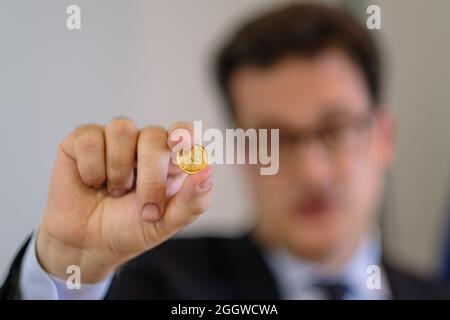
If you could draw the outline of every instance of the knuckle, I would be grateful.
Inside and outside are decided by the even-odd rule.
[[[179,198],[178,204],[177,208],[178,207],[181,212],[189,212],[190,214],[194,219],[199,215],[207,211],[210,207],[212,201],[210,196],[204,195],[202,197],[195,199],[183,197],[184,198]]]
[[[128,119],[121,118],[119,119],[115,119],[110,122],[106,129],[107,131],[116,136],[122,136],[131,137],[137,134],[137,129],[135,125],[132,121]]]
[[[164,143],[167,139],[167,133],[165,129],[161,127],[157,126],[152,126],[144,128],[141,132],[140,137],[141,138],[147,141],[147,139],[155,141],[156,140],[160,140]]]
[[[186,135],[192,137],[194,132],[193,125],[187,122],[177,122],[171,126],[169,130],[170,134],[169,138],[172,140],[179,137],[179,136],[183,136],[184,137]]]
[[[75,130],[74,134],[75,136],[74,147],[81,152],[91,152],[100,148],[103,148],[104,140],[101,127],[97,125],[83,125]]]
[[[207,211],[210,206],[210,201],[204,200],[202,201],[198,201],[193,204],[192,205],[192,209],[194,216],[197,215],[199,215]]]
[[[71,132],[60,144],[60,149],[67,153],[72,157],[76,157],[77,150],[81,144],[81,149],[86,149],[89,151],[95,148],[98,144],[102,145],[104,140],[103,135],[103,127],[99,125],[95,124],[87,124],[78,127]]]
[[[104,173],[90,169],[91,170],[87,170],[82,174],[82,178],[85,183],[92,186],[98,186],[104,183],[105,179],[105,177]]]
[[[193,129],[193,124],[191,122],[187,122],[180,121],[173,123],[170,127],[169,132],[177,129],[186,129],[190,131],[194,130]]]
[[[79,138],[76,142],[76,146],[79,151],[84,153],[88,153],[93,151],[97,149],[103,145],[103,142],[98,136],[94,135],[83,135],[83,136]]]
[[[84,124],[86,125],[82,125],[76,128],[74,131],[75,136],[79,136],[83,135],[87,133],[98,133],[102,131],[103,129],[103,127],[97,124]]]

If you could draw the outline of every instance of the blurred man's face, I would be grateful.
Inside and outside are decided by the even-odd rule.
[[[313,58],[292,57],[284,59],[272,67],[265,69],[253,67],[244,67],[236,71],[230,82],[231,95],[235,105],[238,124],[244,128],[280,128],[280,168],[278,174],[271,176],[262,176],[257,166],[249,166],[250,178],[258,205],[257,230],[262,239],[272,245],[281,246],[302,257],[314,260],[330,259],[344,251],[351,252],[362,238],[372,231],[375,224],[376,205],[380,191],[383,173],[391,159],[392,147],[391,122],[382,112],[374,113],[370,110],[370,97],[361,71],[346,55],[337,50],[329,50]]]

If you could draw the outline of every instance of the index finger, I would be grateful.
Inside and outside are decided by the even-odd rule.
[[[137,151],[137,177],[136,190],[139,204],[142,211],[142,217],[146,220],[157,220],[165,210],[166,192],[166,184],[170,154],[170,151],[167,145],[167,133],[163,128],[155,127],[149,127],[142,130],[139,135]]]
[[[171,159],[168,172],[169,176],[179,175],[185,173],[177,166],[177,153],[182,150],[189,150],[194,143],[194,129],[192,123],[188,122],[176,122],[169,127],[168,133],[167,144],[171,151]]]

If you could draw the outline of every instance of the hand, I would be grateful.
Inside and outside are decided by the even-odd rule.
[[[172,126],[169,132],[159,127],[148,127],[139,131],[131,121],[126,119],[115,119],[105,127],[97,125],[87,125],[77,128],[61,143],[52,174],[44,217],[37,236],[37,257],[43,268],[52,275],[63,279],[67,277],[66,270],[69,265],[78,265],[81,269],[82,283],[92,283],[100,281],[121,264],[163,242],[192,221],[209,207],[212,195],[212,168],[208,167],[197,174],[188,176],[171,162],[171,150],[179,142],[169,139],[174,129],[187,129],[192,134],[192,126],[186,123],[178,123]],[[184,145],[191,142],[182,141]]]

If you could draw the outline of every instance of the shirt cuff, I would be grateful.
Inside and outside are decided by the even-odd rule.
[[[27,300],[96,300],[103,299],[106,295],[111,284],[113,274],[111,274],[101,282],[90,284],[81,284],[80,288],[69,289],[65,280],[53,276],[44,271],[38,261],[36,254],[36,233],[32,238],[29,244],[23,259],[20,272],[19,283],[19,288],[22,299]]]

